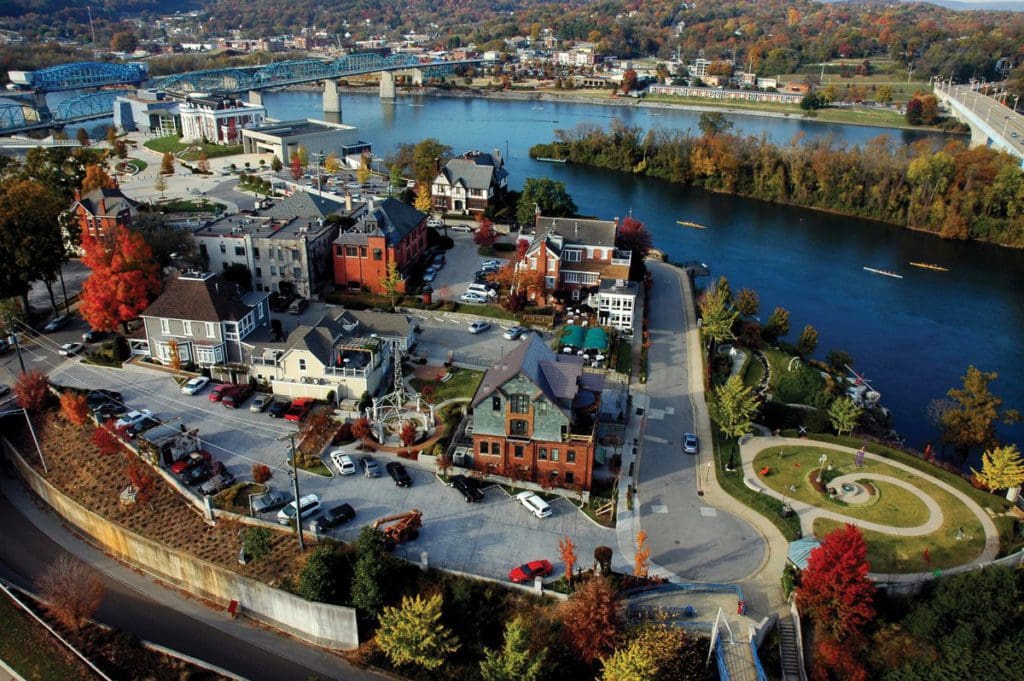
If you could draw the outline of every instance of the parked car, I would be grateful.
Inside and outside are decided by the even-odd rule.
[[[545,577],[551,574],[553,570],[552,564],[546,560],[534,560],[514,568],[509,573],[509,578],[513,583],[520,584],[532,580],[536,577]]]
[[[292,315],[297,315],[302,313],[308,305],[308,300],[304,298],[300,297],[292,301],[288,308],[288,313]]]
[[[495,259],[484,260],[481,264],[481,269],[488,269],[490,268],[496,270],[500,268],[503,264],[503,262],[499,260]]]
[[[102,336],[102,332],[90,330],[85,332],[81,335],[81,339],[83,343],[89,343],[93,342],[97,340]]]
[[[479,486],[479,482],[475,479],[459,474],[452,477],[452,484],[455,489],[459,491],[467,502],[472,503],[484,501],[485,495]]]
[[[469,332],[472,334],[479,334],[485,331],[491,327],[491,325],[489,322],[477,320],[472,323],[469,328]]]
[[[231,390],[223,395],[222,400],[222,404],[228,408],[237,408],[243,404],[253,393],[253,388],[247,384],[243,384],[236,386]]]
[[[213,476],[199,487],[199,492],[204,495],[214,495],[234,484],[235,480],[234,476],[226,470]]]
[[[208,463],[204,462],[202,464],[187,468],[181,473],[179,477],[182,483],[188,486],[193,486],[198,485],[208,480],[212,477],[213,473],[212,469]]]
[[[291,402],[278,400],[272,400],[267,410],[269,416],[273,418],[281,418],[286,414]]]
[[[222,400],[224,395],[233,388],[233,384],[219,384],[214,386],[208,394],[209,401],[214,402],[218,402]]]
[[[71,320],[71,317],[67,315],[60,315],[50,320],[43,328],[44,332],[54,332],[68,325]]]
[[[293,524],[297,513],[300,519],[304,519],[320,511],[322,507],[319,497],[315,494],[309,494],[302,497],[297,504],[294,500],[284,506],[277,514],[277,521],[284,525]]]
[[[446,257],[443,253],[439,253],[433,256],[431,263],[432,266],[439,270],[446,264]]]
[[[427,283],[432,282],[436,279],[437,271],[432,265],[425,270],[423,275],[422,280]]]
[[[386,466],[387,471],[394,481],[396,486],[401,487],[409,487],[412,485],[412,481],[411,477],[402,463],[398,462],[389,462]]]
[[[131,427],[143,421],[148,417],[152,416],[151,410],[145,409],[140,411],[133,410],[128,412],[116,421],[115,428],[119,429]]]
[[[205,376],[198,376],[191,379],[184,384],[181,389],[181,393],[188,395],[194,395],[199,393],[210,383],[210,379]]]
[[[473,283],[467,286],[466,293],[475,293],[487,299],[492,299],[497,297],[496,285],[493,287],[486,284],[477,283]]]
[[[529,491],[524,491],[515,496],[523,506],[538,518],[544,518],[549,517],[552,513],[552,509],[543,499],[533,492]]]
[[[460,296],[459,301],[466,303],[480,304],[488,302],[485,296],[477,293],[467,292]]]
[[[349,503],[343,503],[329,509],[319,518],[313,522],[313,528],[318,532],[322,532],[326,530],[349,521],[354,518],[356,514],[354,509]]]
[[[179,475],[188,469],[204,463],[208,463],[212,462],[212,455],[207,451],[202,450],[192,452],[180,459],[172,463],[169,470],[175,475]]]
[[[504,331],[503,338],[507,340],[516,340],[525,335],[528,329],[520,326],[514,326]]]
[[[11,391],[10,385],[4,384],[0,384],[0,397],[7,396]]]
[[[444,226],[442,219],[432,218],[427,221],[427,227],[440,228]]]
[[[140,433],[156,426],[160,424],[160,422],[156,417],[148,416],[140,421],[126,428],[125,432],[129,437],[134,438]]]
[[[274,490],[272,489],[264,494],[253,499],[251,504],[253,513],[265,513],[282,507],[291,501],[293,497],[290,493],[282,490]]]
[[[112,401],[108,401],[97,405],[92,410],[93,415],[97,421],[102,423],[114,418],[118,417],[128,411],[125,405],[119,402]]]
[[[458,223],[460,224],[455,224],[448,227],[451,231],[459,232],[472,233],[475,229],[469,224]]]
[[[66,343],[60,346],[59,354],[63,356],[70,357],[79,354],[84,349],[84,345],[80,342],[72,342],[70,343]]]
[[[0,339],[0,354],[6,353],[11,347],[11,342],[5,337]]]
[[[119,403],[123,401],[123,397],[120,392],[103,389],[98,389],[87,392],[87,404],[89,408],[94,410],[98,407],[106,403],[111,402]]]
[[[271,395],[265,394],[258,394],[253,398],[249,408],[250,412],[256,413],[264,411],[269,406],[273,399]]]
[[[494,273],[492,270],[487,270],[481,269],[474,272],[474,279],[476,282],[480,282],[488,280]]]
[[[302,421],[311,410],[314,405],[314,399],[307,397],[299,397],[294,400],[288,408],[284,417],[287,420],[297,422]]]
[[[372,455],[363,455],[360,459],[360,465],[363,471],[365,477],[372,478],[380,477],[380,469],[379,465]]]
[[[347,454],[342,450],[336,449],[331,452],[329,457],[340,475],[348,475],[355,474],[357,471],[355,463],[351,456]]]
[[[699,451],[699,443],[696,435],[692,433],[685,433],[683,440],[683,451],[688,454],[697,454]]]

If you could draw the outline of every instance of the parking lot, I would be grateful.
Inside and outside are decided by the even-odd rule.
[[[478,253],[478,248],[473,241],[473,234],[453,231],[450,227],[447,232],[454,242],[454,247],[445,252],[446,262],[431,284],[434,291],[435,297],[447,300],[457,300],[465,291],[468,285],[474,282],[474,273],[480,269],[483,261],[492,258],[483,258]],[[505,262],[503,258],[493,258],[500,261]]]
[[[616,546],[614,531],[597,526],[575,509],[572,503],[561,498],[552,502],[554,516],[537,520],[499,487],[486,488],[484,503],[468,504],[456,490],[446,487],[430,471],[403,460],[414,482],[410,488],[397,488],[385,471],[376,480],[357,475],[322,477],[299,470],[300,494],[317,493],[326,509],[346,501],[356,509],[356,520],[330,531],[331,535],[344,540],[355,539],[361,527],[376,518],[417,508],[423,512],[423,527],[417,540],[398,547],[399,554],[418,561],[423,551],[432,565],[503,579],[510,568],[523,562],[540,558],[549,559],[559,571],[557,543],[566,534],[576,543],[578,555],[585,557],[598,545]],[[128,365],[122,371],[86,365],[54,355],[39,363],[55,383],[84,388],[105,388],[120,391],[130,409],[150,408],[161,421],[198,428],[206,449],[239,479],[250,479],[253,463],[266,463],[272,470],[271,487],[292,490],[287,461],[288,435],[296,431],[295,424],[271,418],[265,413],[249,413],[247,404],[235,411],[207,399],[208,389],[195,396],[184,396],[169,375]],[[393,458],[381,452],[376,457],[382,466]],[[616,556],[616,564],[627,565],[628,557]],[[276,511],[264,515],[273,522]]]

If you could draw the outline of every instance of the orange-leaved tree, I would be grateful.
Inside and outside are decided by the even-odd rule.
[[[61,394],[60,400],[62,416],[69,422],[80,427],[86,425],[89,420],[89,410],[86,395],[70,391],[66,391]]]
[[[135,498],[137,503],[144,504],[150,500],[155,491],[155,478],[149,467],[134,458],[127,463],[125,471],[128,481],[135,491]]]
[[[38,370],[30,370],[20,375],[15,383],[13,391],[18,405],[31,411],[38,411],[44,407],[49,396],[49,380],[46,374]]]
[[[86,233],[82,233],[83,263],[93,271],[83,286],[81,314],[93,329],[101,331],[114,331],[119,323],[127,334],[127,322],[137,317],[162,290],[159,266],[142,234],[119,226],[111,234],[98,238]]]
[[[565,573],[567,582],[571,585],[573,580],[573,570],[578,558],[575,545],[567,534],[559,539],[558,548],[560,557],[565,565]]]
[[[563,625],[563,633],[566,641],[577,656],[588,664],[611,653],[619,642],[622,625],[615,592],[607,580],[603,577],[595,576],[585,581],[559,609]]]
[[[638,577],[648,577],[649,565],[650,549],[647,543],[647,533],[641,529],[636,535],[636,542],[637,546],[634,558],[634,575]]]
[[[91,164],[86,167],[84,177],[81,184],[81,191],[83,195],[100,188],[109,189],[116,187],[116,181],[108,174],[104,168],[97,164]]]
[[[101,455],[107,456],[124,452],[124,446],[121,440],[115,434],[115,423],[113,419],[109,419],[104,425],[100,425],[96,427],[90,437],[91,442],[97,449]]]
[[[369,420],[365,417],[361,417],[352,424],[352,433],[355,438],[362,441],[368,438],[371,433],[371,428]]]

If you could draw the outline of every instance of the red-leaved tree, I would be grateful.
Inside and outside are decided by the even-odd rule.
[[[612,652],[619,641],[622,623],[617,605],[615,592],[607,580],[601,577],[593,577],[583,582],[580,586],[559,609],[563,625],[563,631],[566,641],[579,658],[588,664]]]
[[[479,221],[477,230],[474,234],[473,239],[475,244],[482,247],[489,247],[493,245],[497,239],[497,235],[490,220],[485,217],[481,217]]]
[[[407,447],[411,446],[415,443],[417,436],[417,430],[415,422],[411,420],[405,420],[402,426],[400,434],[400,438],[402,445]]]
[[[635,257],[644,258],[649,254],[653,244],[652,236],[643,223],[629,215],[621,221],[615,245],[620,249],[632,251]]]
[[[362,441],[369,437],[371,430],[370,424],[368,419],[364,417],[361,417],[352,424],[352,433],[355,438]]]
[[[134,458],[126,466],[125,474],[130,484],[135,490],[135,498],[137,503],[144,504],[150,500],[155,490],[155,480],[154,476],[148,467]]]
[[[298,154],[294,154],[291,159],[290,164],[290,169],[293,180],[299,180],[303,174],[303,166],[301,157]]]
[[[98,450],[101,455],[106,456],[120,453],[124,451],[124,446],[122,442],[114,433],[114,419],[109,419],[107,423],[96,427],[90,437],[91,442]]]
[[[573,580],[573,570],[578,558],[575,545],[568,535],[564,535],[558,542],[559,555],[565,565],[565,574],[567,582],[571,585]]]
[[[30,370],[20,375],[15,382],[14,391],[15,399],[20,407],[33,411],[39,411],[44,407],[49,396],[49,380],[46,374],[38,370]]]
[[[89,410],[86,396],[80,393],[70,391],[66,391],[61,394],[60,400],[62,416],[69,422],[76,426],[84,426],[89,420]]]
[[[127,334],[127,322],[137,317],[160,291],[162,286],[159,267],[141,233],[118,226],[114,233],[98,239],[86,232],[82,234],[83,263],[93,271],[84,284],[80,312],[93,329],[113,332],[120,323]]]

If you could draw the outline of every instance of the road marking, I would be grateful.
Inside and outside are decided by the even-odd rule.
[[[699,508],[699,512],[702,517],[717,517],[717,509],[710,507],[703,506]]]
[[[648,410],[647,414],[650,419],[657,420],[663,420],[665,417],[665,411],[661,409],[656,409],[652,408]]]
[[[669,406],[664,408],[664,413],[668,415],[674,415],[675,413],[674,407]]]
[[[650,509],[652,513],[665,514],[669,512],[667,505],[662,505],[651,505]]]
[[[645,441],[653,442],[659,444],[667,444],[668,442],[666,439],[651,435],[645,435],[644,437]]]

